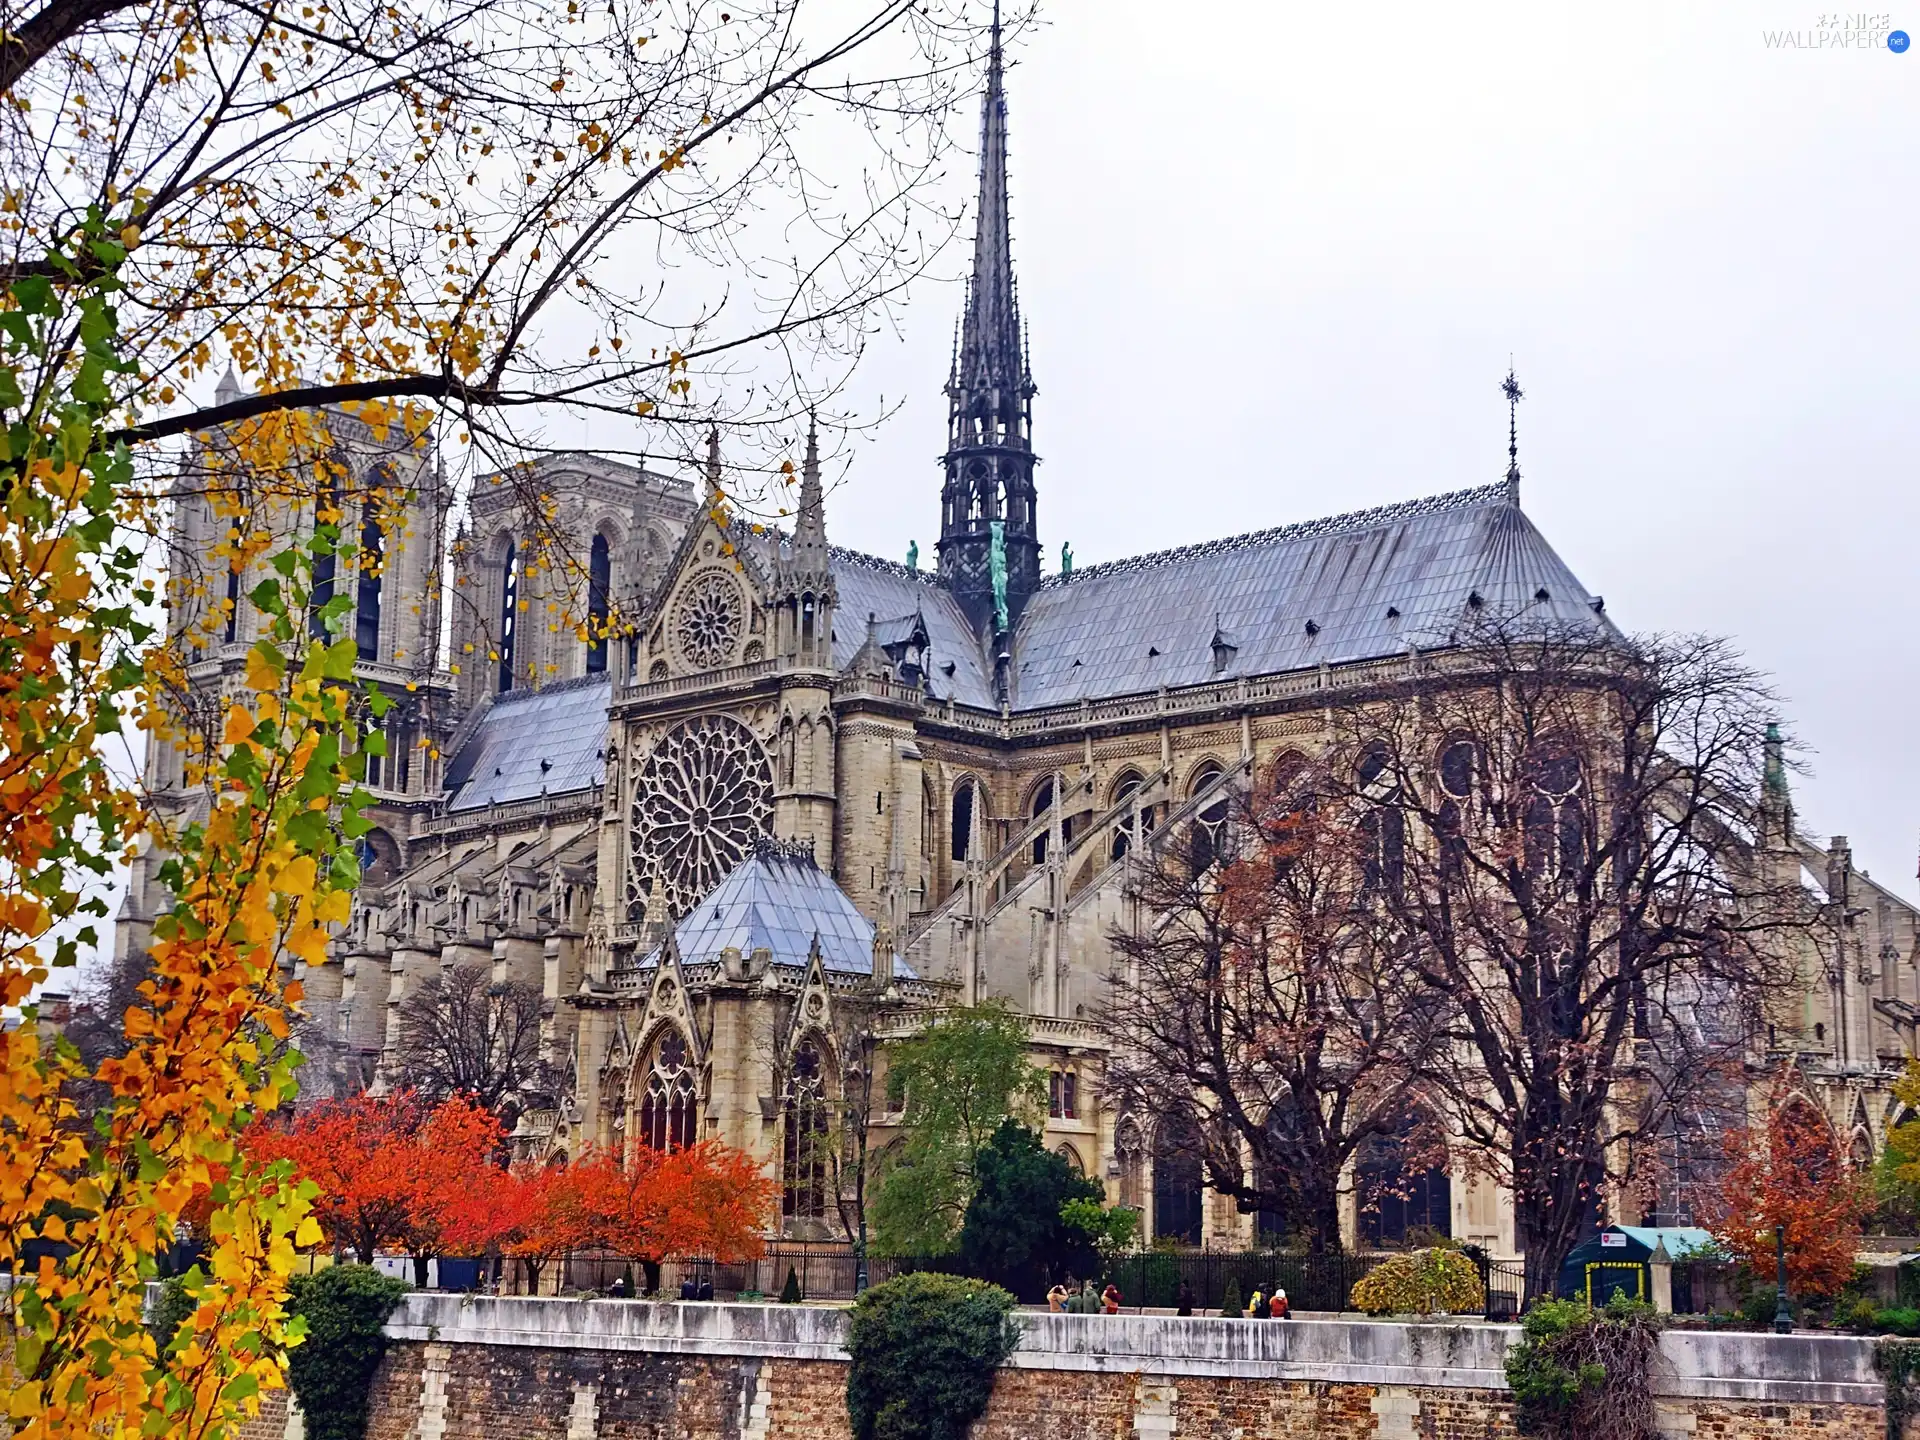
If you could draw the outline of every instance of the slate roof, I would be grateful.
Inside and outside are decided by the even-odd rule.
[[[535,691],[516,691],[497,696],[456,753],[445,775],[450,813],[592,788],[602,782],[611,679],[604,672]]]
[[[825,969],[838,972],[871,973],[875,925],[863,917],[839,885],[818,867],[808,847],[765,840],[674,927],[674,944],[683,963],[714,961],[725,948],[736,947],[743,956],[760,947],[770,950],[774,964],[805,965],[817,934]],[[892,973],[898,978],[914,978],[914,972],[896,955]]]
[[[848,666],[866,638],[868,614],[876,616],[878,637],[884,643],[903,634],[917,610],[924,618],[929,638],[928,690],[936,698],[984,708],[997,708],[991,685],[991,670],[982,646],[955,598],[928,572],[911,572],[897,563],[835,547],[831,551],[832,570],[837,597],[833,659],[837,670]]]
[[[1591,596],[1520,509],[1514,490],[1502,483],[1095,566],[1046,580],[1020,617],[1013,643],[1012,703],[1028,708],[1370,658],[1443,645],[1469,614],[1475,594],[1487,615],[1537,614],[1554,622],[1597,623]],[[1236,648],[1224,670],[1215,670],[1215,625]]]

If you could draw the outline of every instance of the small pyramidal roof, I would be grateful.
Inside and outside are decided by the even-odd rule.
[[[683,964],[711,962],[730,946],[745,956],[760,948],[769,950],[774,964],[805,966],[817,935],[824,968],[832,972],[871,973],[875,929],[836,882],[815,863],[810,844],[760,837],[749,854],[674,928],[674,945]],[[914,972],[896,955],[892,970],[896,978],[914,979]]]

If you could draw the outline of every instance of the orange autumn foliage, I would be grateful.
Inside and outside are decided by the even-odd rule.
[[[731,1262],[760,1254],[762,1230],[779,1189],[750,1157],[717,1141],[706,1141],[684,1149],[664,1153],[642,1147],[625,1164],[607,1151],[588,1151],[568,1169],[560,1197],[576,1248],[604,1248],[623,1255],[657,1261],[672,1255],[697,1255]]]
[[[331,1244],[352,1250],[363,1263],[370,1263],[378,1250],[389,1247],[424,1256],[442,1252],[473,1194],[486,1191],[500,1175],[491,1160],[503,1137],[496,1118],[460,1095],[430,1107],[410,1092],[321,1103],[288,1124],[263,1124],[248,1137],[247,1153],[259,1165],[288,1159],[297,1175],[319,1187],[313,1211]]]
[[[1784,1226],[1789,1288],[1794,1295],[1833,1296],[1851,1279],[1862,1221],[1873,1202],[1868,1177],[1851,1168],[1827,1121],[1803,1100],[1784,1100],[1777,1092],[1763,1125],[1734,1132],[1727,1141],[1730,1165],[1718,1188],[1718,1220],[1712,1231],[1755,1275],[1769,1281],[1776,1273],[1776,1226]]]
[[[452,1209],[447,1232],[448,1247],[473,1252],[494,1250],[527,1263],[532,1271],[544,1260],[570,1251],[599,1250],[655,1261],[682,1254],[736,1261],[757,1255],[779,1188],[748,1155],[714,1140],[669,1153],[641,1149],[625,1165],[610,1151],[588,1151],[570,1165],[519,1165],[468,1191]]]

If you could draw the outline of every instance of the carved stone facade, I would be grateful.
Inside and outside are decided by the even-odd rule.
[[[400,1005],[422,979],[463,964],[542,988],[545,1055],[561,1078],[551,1104],[525,1115],[515,1142],[528,1156],[716,1137],[760,1155],[785,1180],[784,1225],[798,1235],[839,1230],[814,1147],[820,1108],[872,1084],[871,1041],[911,1030],[931,1009],[998,999],[1027,1017],[1035,1062],[1051,1073],[1047,1142],[1146,1215],[1147,1234],[1224,1245],[1248,1244],[1258,1221],[1201,1190],[1154,1116],[1113,1114],[1101,1083],[1111,1046],[1098,1021],[1114,959],[1108,936],[1141,923],[1128,875],[1161,838],[1224,825],[1230,788],[1288,756],[1326,747],[1332,697],[1404,675],[1472,610],[1519,609],[1592,623],[1600,607],[1521,511],[1517,480],[1041,578],[1035,515],[1029,374],[1006,237],[1005,106],[996,53],[986,117],[977,265],[952,377],[939,569],[929,572],[832,547],[811,441],[792,535],[727,522],[685,481],[590,457],[554,460],[479,486],[452,552],[451,655],[436,654],[446,500],[430,455],[417,463],[407,542],[395,546],[363,678],[406,693],[398,766],[383,775],[365,883],[330,964],[302,976],[315,1024],[369,1073],[393,1061]],[[1886,1083],[1920,1038],[1920,916],[1852,866],[1843,839],[1823,848],[1795,832],[1783,788],[1768,799],[1767,862],[1802,871],[1820,934],[1799,1006],[1777,1039],[1842,1132],[1876,1147],[1890,1122]],[[1462,1179],[1431,1194],[1428,1219],[1504,1255],[1513,1251],[1512,1207],[1490,1181]],[[243,602],[234,636],[192,663],[196,685],[230,684],[251,637]],[[143,863],[122,916],[122,953],[141,948],[157,898]],[[183,495],[175,514],[180,553],[204,553],[212,520]],[[875,1098],[875,1144],[892,1138],[882,1098]],[[717,439],[705,475],[709,497],[721,489]],[[996,564],[1004,572],[1005,623],[992,589]],[[156,788],[179,781],[156,753]]]

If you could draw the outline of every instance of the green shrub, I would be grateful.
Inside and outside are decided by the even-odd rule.
[[[1872,1300],[1865,1297],[1858,1297],[1838,1308],[1834,1318],[1837,1325],[1859,1334],[1879,1334],[1878,1325],[1879,1310]]]
[[[1920,1337],[1920,1310],[1906,1307],[1895,1307],[1876,1311],[1873,1317],[1872,1328],[1868,1333],[1887,1334],[1904,1337]]]
[[[1237,1277],[1229,1278],[1220,1303],[1221,1318],[1238,1318],[1244,1314],[1246,1303],[1243,1299]]]
[[[1013,1352],[1019,1335],[1010,1317],[1016,1301],[1009,1292],[977,1280],[919,1272],[895,1278],[867,1291],[852,1307],[847,1348],[852,1358],[847,1381],[846,1403],[855,1440],[964,1440],[972,1423],[986,1408],[997,1370]]]
[[[312,1275],[292,1277],[288,1310],[305,1323],[305,1340],[288,1351],[288,1378],[301,1407],[308,1440],[364,1440],[372,1380],[387,1346],[382,1327],[409,1287],[403,1281],[383,1275],[369,1265],[333,1265]]]
[[[1550,1300],[1537,1303],[1522,1320],[1523,1340],[1508,1351],[1504,1369],[1515,1399],[1517,1428],[1521,1434],[1553,1440],[1658,1440],[1650,1372],[1663,1321],[1650,1305],[1617,1297],[1598,1312],[1577,1301]]]
[[[1750,1324],[1763,1327],[1771,1325],[1775,1318],[1778,1306],[1777,1292],[1773,1286],[1756,1286],[1742,1299],[1740,1308],[1743,1318]],[[1789,1296],[1789,1309],[1793,1307]]]
[[[1427,1314],[1484,1310],[1486,1296],[1477,1265],[1455,1248],[1429,1248],[1391,1257],[1376,1267],[1353,1286],[1349,1303],[1354,1308],[1372,1314],[1412,1313]]]
[[[779,1301],[783,1304],[797,1304],[802,1302],[803,1294],[794,1267],[790,1265],[789,1272],[780,1292]]]
[[[190,1281],[197,1288],[202,1276],[196,1267],[187,1273],[170,1277],[163,1282],[161,1294],[149,1319],[148,1327],[154,1338],[157,1355],[164,1356],[177,1330],[193,1314],[198,1302],[188,1288]]]

